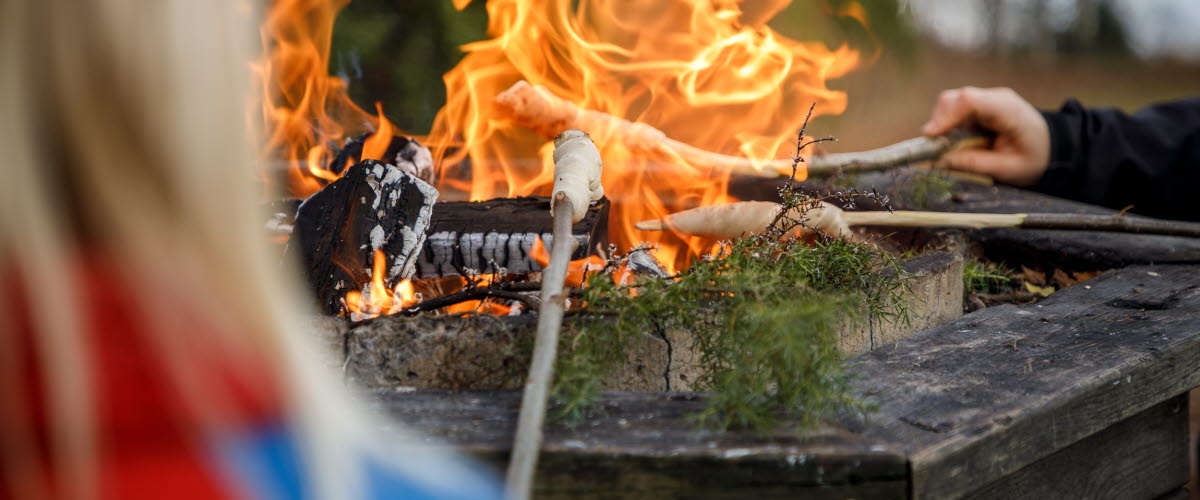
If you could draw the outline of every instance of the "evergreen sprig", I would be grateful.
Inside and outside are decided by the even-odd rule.
[[[783,210],[767,231],[731,242],[723,242],[719,253],[698,258],[686,271],[668,278],[642,278],[634,285],[615,282],[620,255],[603,271],[590,276],[582,300],[595,317],[576,318],[572,334],[563,337],[555,389],[562,417],[580,418],[612,372],[624,364],[626,348],[638,336],[678,329],[691,333],[701,357],[700,389],[711,392],[706,409],[695,417],[704,425],[716,429],[745,428],[767,431],[783,416],[797,418],[807,426],[834,412],[864,412],[868,407],[854,396],[838,345],[839,330],[862,325],[863,314],[889,321],[908,321],[904,294],[906,276],[893,256],[875,246],[829,238],[817,232],[796,236],[806,220],[802,214],[826,201],[840,200],[847,205],[864,196],[886,204],[887,199],[875,193],[846,192],[822,198],[809,197],[787,182],[780,190]],[[793,180],[807,146],[834,138],[808,139],[800,128],[793,168]],[[786,217],[790,213],[801,213],[799,218]]]

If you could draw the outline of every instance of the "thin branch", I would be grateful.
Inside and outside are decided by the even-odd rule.
[[[501,298],[520,301],[531,309],[535,309],[539,306],[535,298],[519,293],[523,292],[534,292],[540,290],[541,282],[505,282],[493,285],[478,287],[469,287],[453,293],[428,299],[402,310],[398,314],[412,316],[423,312],[432,311],[464,302],[475,300],[483,300],[489,298]]]

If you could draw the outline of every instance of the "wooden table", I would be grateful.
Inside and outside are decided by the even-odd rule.
[[[846,417],[804,434],[787,424],[766,436],[741,431],[716,435],[699,432],[687,416],[704,404],[702,393],[607,393],[591,417],[574,428],[550,427],[538,470],[538,497],[871,498],[1154,498],[1180,496],[1188,478],[1187,391],[1200,385],[1200,242],[1191,239],[1015,231],[982,233],[977,240],[1005,251],[1039,249],[1074,267],[1127,266],[1057,292],[1039,303],[1023,306],[1003,305],[985,309],[851,358],[859,390],[878,406],[866,422]],[[514,391],[449,391],[376,392],[378,407],[417,430],[443,439],[497,464],[504,463],[511,441],[520,395]],[[1016,209],[1029,204],[996,201],[1034,194],[983,187],[959,200],[960,211]]]

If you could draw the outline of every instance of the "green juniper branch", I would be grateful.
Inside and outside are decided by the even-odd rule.
[[[555,389],[562,418],[580,418],[612,372],[624,364],[626,347],[640,335],[677,329],[694,335],[702,370],[699,388],[711,392],[706,409],[696,417],[703,425],[720,429],[734,428],[771,429],[782,415],[798,419],[806,426],[836,411],[865,412],[866,406],[854,397],[838,346],[838,331],[865,314],[891,321],[908,321],[903,295],[905,276],[894,257],[879,248],[820,236],[807,240],[785,236],[805,219],[777,218],[772,230],[724,244],[716,255],[702,256],[687,270],[668,279],[641,278],[633,295],[627,284],[615,282],[615,264],[589,277],[581,299],[587,310],[604,310],[605,317],[578,317],[562,342]],[[781,191],[785,214],[795,207],[810,207],[830,198],[851,202],[863,196],[886,200],[874,193],[849,192],[818,199],[804,195],[787,183]],[[798,144],[805,148],[802,132]]]

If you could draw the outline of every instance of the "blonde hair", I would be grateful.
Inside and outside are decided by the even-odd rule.
[[[261,187],[255,181],[257,132],[247,114],[255,14],[250,2],[230,0],[141,2],[130,0],[11,0],[0,3],[0,160],[3,170],[0,195],[0,270],[13,265],[24,279],[21,292],[38,324],[34,340],[45,388],[53,455],[66,497],[84,498],[92,493],[95,451],[92,395],[86,389],[90,363],[79,305],[70,294],[79,285],[71,267],[83,248],[100,252],[118,270],[152,325],[151,337],[172,384],[187,397],[202,426],[218,429],[226,419],[222,395],[204,391],[204,367],[187,354],[198,342],[213,346],[233,359],[261,361],[283,386],[281,398],[299,436],[312,486],[321,497],[354,497],[356,454],[405,456],[395,450],[382,450],[377,434],[381,429],[322,367],[305,331],[305,298],[262,232]],[[0,389],[7,394],[0,431],[5,439],[22,435],[14,420],[24,381],[14,365],[0,358]],[[33,442],[5,442],[2,465],[19,498],[46,497],[35,483],[11,475],[31,457]],[[188,326],[152,305],[166,301],[182,304],[216,326],[203,340],[172,333]],[[0,319],[0,356],[16,356],[10,318]],[[425,455],[423,465],[438,464],[438,474],[450,473],[448,461],[438,462]],[[385,458],[383,462],[411,471],[418,465]]]

